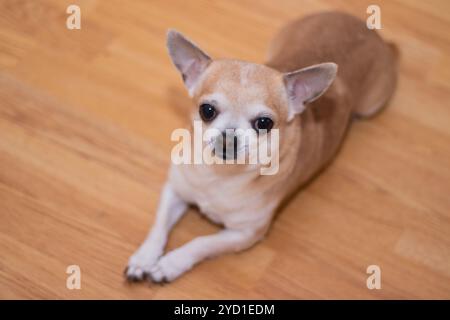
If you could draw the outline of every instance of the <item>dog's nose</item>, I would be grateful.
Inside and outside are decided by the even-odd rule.
[[[233,158],[236,159],[237,157],[238,139],[235,133],[235,129],[226,129],[226,130],[222,132],[221,143],[222,141],[222,158],[225,159],[229,159]]]
[[[233,133],[235,132],[229,133],[231,132],[222,132],[222,140],[224,151],[228,148],[235,148],[237,145],[237,136]]]

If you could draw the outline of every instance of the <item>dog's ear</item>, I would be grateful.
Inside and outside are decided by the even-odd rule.
[[[324,63],[315,65],[289,73],[283,75],[284,80],[288,95],[289,107],[288,121],[292,120],[295,115],[299,114],[305,110],[305,105],[319,98],[328,88],[336,77],[337,69],[337,64],[329,62],[331,63]]]
[[[191,95],[194,87],[202,73],[203,73],[211,61],[210,57],[192,42],[186,38],[180,33],[174,30],[169,30],[167,33],[167,47],[172,61],[181,74],[186,87]]]

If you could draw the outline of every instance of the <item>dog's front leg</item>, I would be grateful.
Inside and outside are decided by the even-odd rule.
[[[149,273],[150,270],[154,265],[162,254],[168,238],[169,232],[175,224],[186,211],[187,207],[187,203],[178,196],[168,182],[163,189],[154,225],[146,239],[140,247],[130,258],[125,272],[126,276],[129,281],[136,281],[143,280],[145,275]]]
[[[155,282],[171,281],[192,268],[197,263],[203,260],[223,253],[240,251],[250,247],[262,238],[266,229],[265,227],[263,231],[259,230],[248,229],[244,230],[226,229],[215,234],[206,236],[199,237],[172,251],[161,257],[155,265],[151,268],[149,276]]]

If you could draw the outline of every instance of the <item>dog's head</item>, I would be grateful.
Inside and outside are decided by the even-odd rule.
[[[192,113],[193,120],[202,121],[205,129],[214,129],[215,134],[211,137],[210,145],[215,155],[224,159],[235,158],[242,152],[249,149],[249,139],[244,139],[243,132],[252,132],[257,140],[277,128],[281,133],[296,116],[304,111],[306,104],[316,99],[325,92],[335,78],[337,67],[335,63],[324,63],[285,74],[264,65],[228,59],[213,60],[208,55],[192,42],[176,31],[170,30],[167,35],[167,44],[170,56],[174,64],[181,74],[185,85],[194,103],[194,109]]]

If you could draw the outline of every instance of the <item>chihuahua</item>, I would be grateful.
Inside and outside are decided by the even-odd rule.
[[[387,102],[393,93],[397,76],[397,54],[394,46],[383,41],[375,30],[369,30],[364,22],[347,14],[336,12],[324,12],[293,21],[285,26],[271,42],[266,64],[257,64],[231,59],[213,59],[192,42],[176,31],[170,30],[167,34],[167,45],[170,57],[180,73],[193,103],[192,119],[219,133],[208,143],[216,157],[225,159],[236,158],[238,153],[248,151],[247,145],[236,132],[240,129],[254,131],[258,141],[276,129],[280,137],[276,152],[279,159],[279,167],[276,174],[261,175],[259,164],[222,165],[218,164],[172,164],[167,181],[163,189],[154,225],[146,239],[130,259],[124,274],[130,282],[148,279],[154,282],[172,281],[203,260],[218,255],[247,249],[262,239],[268,229],[276,211],[285,200],[326,166],[337,152],[353,118],[367,118],[377,113]],[[164,254],[164,249],[171,229],[183,215],[190,204],[195,204],[203,214],[224,227],[219,233],[199,237],[176,249]]]

